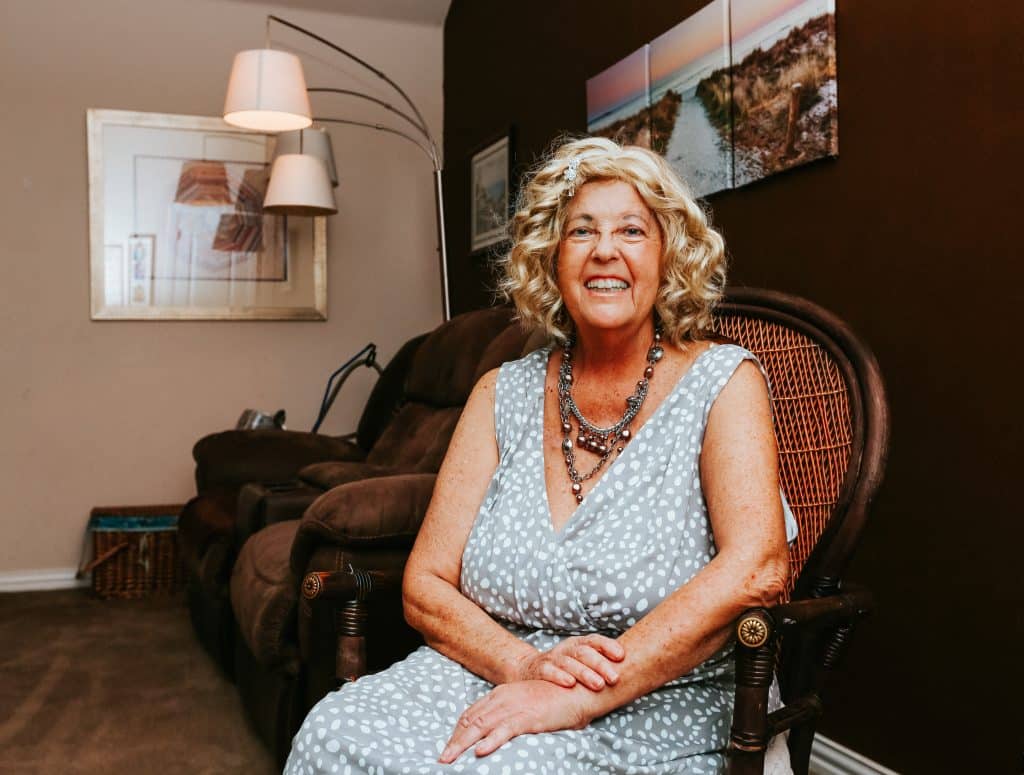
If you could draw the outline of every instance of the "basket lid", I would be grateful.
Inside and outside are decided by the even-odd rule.
[[[97,514],[90,517],[88,529],[95,532],[110,531],[143,532],[166,531],[177,530],[178,515],[107,515]]]

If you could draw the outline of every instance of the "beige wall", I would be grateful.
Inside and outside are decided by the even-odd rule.
[[[0,193],[0,262],[0,574],[75,566],[90,506],[184,501],[193,490],[190,448],[200,435],[232,426],[242,408],[288,409],[290,428],[310,427],[327,374],[371,338],[386,360],[406,338],[436,325],[441,318],[430,168],[424,155],[400,139],[356,128],[332,128],[341,181],[338,215],[329,220],[328,322],[94,322],[89,319],[89,275],[85,113],[88,107],[218,116],[233,53],[263,44],[265,13],[275,12],[344,45],[384,70],[410,93],[440,141],[442,114],[442,28],[225,0],[89,0],[4,0],[0,9],[0,167],[3,183]],[[280,26],[273,40],[304,55],[309,84],[375,89],[374,79]],[[372,380],[353,378],[325,430],[340,432],[352,429]],[[340,98],[320,96],[313,103],[322,115],[379,117]]]

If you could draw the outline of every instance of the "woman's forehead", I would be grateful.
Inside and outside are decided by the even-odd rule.
[[[632,217],[650,221],[653,215],[633,185],[625,181],[613,180],[599,180],[585,183],[580,187],[571,201],[567,210],[567,220],[580,219],[591,221],[613,219],[620,220]]]

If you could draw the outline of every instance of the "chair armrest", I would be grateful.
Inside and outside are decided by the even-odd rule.
[[[301,520],[292,549],[291,566],[297,577],[302,577],[315,550],[324,544],[353,550],[366,549],[407,549],[412,546],[433,494],[437,474],[400,474],[356,481],[336,487],[319,497],[306,511]]]
[[[853,622],[871,610],[871,596],[867,589],[850,585],[835,594],[783,603],[767,609],[750,609],[738,618],[736,628],[736,693],[729,747],[729,775],[761,775],[767,742],[774,736],[796,725],[812,721],[822,714],[822,705],[816,689],[794,699],[770,715],[767,710],[767,695],[774,671],[777,635],[792,630],[832,630],[821,634],[825,637],[821,668],[830,669],[839,655]]]
[[[822,597],[804,599],[777,605],[770,609],[770,613],[777,627],[784,631],[793,628],[801,627],[820,628],[850,622],[869,613],[872,608],[872,596],[866,588],[848,584],[840,592]]]
[[[367,673],[367,623],[369,619],[369,601],[375,597],[399,594],[402,582],[402,569],[392,569],[385,571],[367,571],[349,566],[350,570],[330,572],[311,572],[304,577],[302,585],[302,596],[312,603],[319,601],[334,605],[333,617],[336,637],[335,652],[335,676],[340,683],[353,681]]]
[[[294,478],[298,470],[313,463],[329,460],[344,460],[359,461],[364,459],[367,453],[352,442],[311,433],[273,429],[255,430],[231,430],[205,436],[196,443],[193,449],[193,456],[196,462],[196,481],[199,491],[203,492],[212,487],[239,487],[248,482],[275,482]]]
[[[329,572],[312,572],[305,575],[302,584],[302,596],[310,601],[347,602],[357,600],[364,602],[370,601],[373,597],[396,592],[401,589],[403,572],[397,568],[384,571],[366,571],[353,568],[349,570]]]

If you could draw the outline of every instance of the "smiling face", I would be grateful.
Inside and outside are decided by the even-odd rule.
[[[587,182],[579,188],[569,205],[558,254],[556,280],[567,310],[581,332],[589,328],[630,333],[645,325],[650,318],[659,289],[662,246],[661,232],[655,217],[631,184],[615,180]]]

